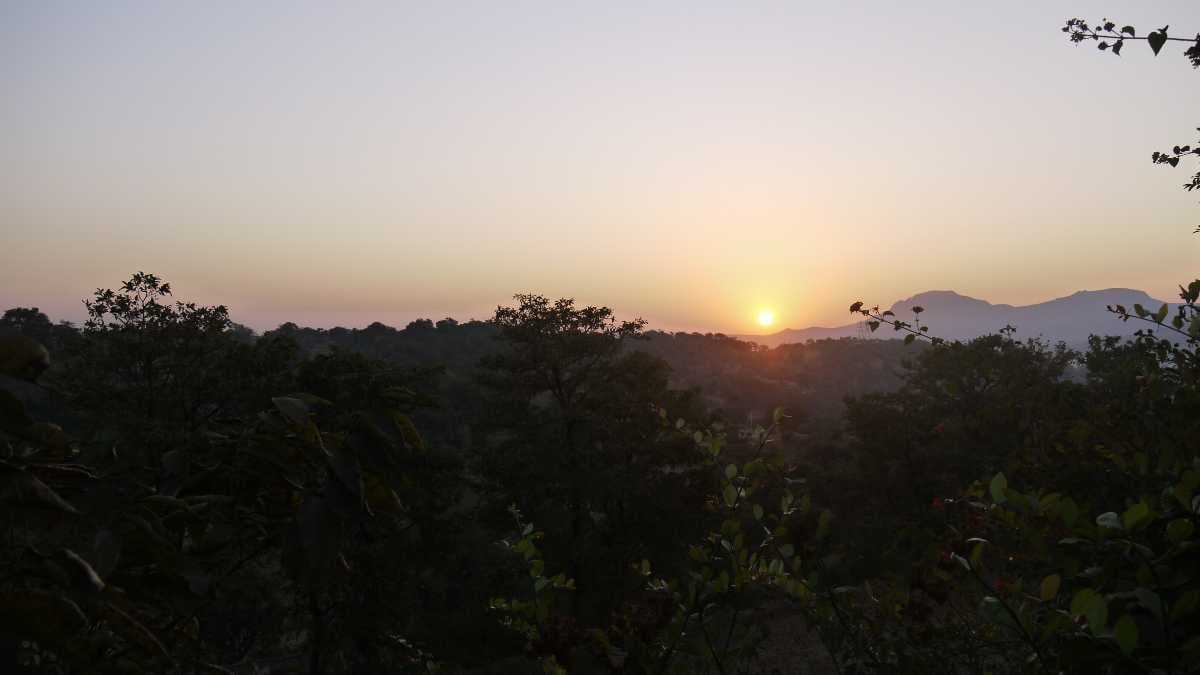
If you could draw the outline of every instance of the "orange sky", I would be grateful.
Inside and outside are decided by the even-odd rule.
[[[995,10],[948,0],[917,10],[878,2],[656,3],[654,9],[533,3],[503,9],[497,4],[443,4],[422,10],[386,2],[346,9],[315,3],[216,4],[184,8],[157,3],[7,4],[0,15],[0,306],[38,305],[56,318],[79,319],[79,298],[143,269],[164,276],[187,298],[230,304],[236,319],[261,329],[289,320],[315,325],[403,324],[419,316],[485,317],[515,292],[536,292],[608,305],[662,328],[758,332],[757,312],[769,306],[782,326],[840,325],[855,298],[885,304],[927,289],[951,289],[995,302],[1030,303],[1086,289],[1133,286],[1168,300],[1176,283],[1195,277],[1200,208],[1179,186],[1185,175],[1149,164],[1149,151],[1195,140],[1200,77],[1179,54],[1128,48],[1120,58],[1067,44],[1057,26],[1081,9],[1068,2],[1042,2],[1005,10],[1005,32],[989,33]],[[1146,7],[1086,2],[1087,10],[1139,25],[1200,29],[1200,3],[1178,0]]]

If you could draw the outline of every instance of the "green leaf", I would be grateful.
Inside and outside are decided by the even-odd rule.
[[[753,504],[753,510],[754,516],[756,520],[760,520],[763,518],[764,512],[763,508],[757,504]]]
[[[1085,614],[1089,605],[1096,593],[1095,591],[1089,588],[1083,588],[1075,593],[1072,599],[1070,607],[1070,614],[1077,616]]]
[[[723,497],[727,505],[732,506],[736,503],[737,497],[737,492],[733,485],[726,485],[723,491]]]
[[[1008,486],[1007,479],[1003,473],[997,473],[990,481],[989,489],[994,502],[1000,504],[1007,501],[1006,490]]]
[[[1200,589],[1193,589],[1186,592],[1177,599],[1171,611],[1170,616],[1171,620],[1176,620],[1189,615],[1196,610],[1200,603]]]
[[[1119,619],[1116,624],[1114,630],[1116,640],[1121,650],[1124,654],[1129,655],[1136,649],[1139,638],[1139,633],[1137,623],[1130,615],[1126,614]]]
[[[1169,310],[1168,305],[1164,303],[1156,313],[1154,317],[1155,322],[1160,324],[1165,320],[1168,314]]]
[[[49,365],[49,355],[46,349],[41,344],[30,338],[22,335],[0,335],[0,375],[6,376],[31,382],[36,381],[38,377]]]
[[[304,402],[297,398],[287,397],[273,397],[272,401],[276,407],[289,421],[298,426],[304,426],[308,424],[309,420],[309,411],[308,407]]]
[[[1122,520],[1115,512],[1106,512],[1096,517],[1096,523],[1100,528],[1114,529],[1118,530],[1123,529]]]
[[[426,448],[423,439],[415,425],[408,416],[398,411],[392,411],[391,418],[393,424],[399,432],[407,445],[412,449],[423,452]]]
[[[916,334],[908,334],[904,339],[904,344],[908,345],[914,342],[916,338]]]
[[[732,464],[727,465],[724,471],[724,474],[727,479],[731,480],[738,475],[738,469],[736,465],[731,463]]]
[[[818,518],[818,526],[816,534],[816,538],[820,540],[824,538],[828,535],[833,519],[833,513],[826,509],[827,510],[822,510]]]
[[[1043,601],[1052,601],[1057,595],[1061,585],[1061,577],[1057,573],[1046,577],[1042,580],[1040,588],[1040,596]]]
[[[1062,500],[1059,504],[1058,511],[1060,516],[1067,527],[1073,527],[1078,519],[1079,511],[1078,507],[1074,500],[1069,497]]]
[[[785,559],[789,559],[793,557],[794,553],[794,546],[790,544],[786,544],[780,547],[780,553]]]
[[[1093,633],[1097,633],[1105,627],[1107,618],[1107,602],[1105,598],[1094,590],[1089,588],[1085,588],[1076,593],[1072,600],[1071,607],[1071,614],[1075,616],[1085,616]]]
[[[1092,634],[1099,634],[1108,623],[1109,615],[1109,602],[1101,595],[1098,592],[1096,598],[1087,609],[1087,627],[1092,629]]]
[[[1166,528],[1166,533],[1169,540],[1173,543],[1180,543],[1190,538],[1194,530],[1194,525],[1189,519],[1182,518],[1171,521]]]
[[[1153,514],[1148,505],[1144,503],[1140,502],[1126,510],[1122,516],[1122,522],[1127,530],[1133,530],[1138,529],[1148,523],[1153,518]]]

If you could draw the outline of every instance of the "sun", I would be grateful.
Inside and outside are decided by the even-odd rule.
[[[758,312],[757,319],[758,323],[763,327],[769,327],[773,325],[776,319],[775,314],[771,309],[763,309]]]

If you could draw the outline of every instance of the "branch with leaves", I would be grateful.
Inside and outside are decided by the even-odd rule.
[[[944,339],[929,335],[929,326],[921,324],[919,315],[924,311],[924,307],[916,306],[911,308],[915,316],[912,323],[895,318],[895,313],[890,310],[881,311],[878,306],[865,309],[863,301],[857,301],[850,306],[850,312],[868,317],[867,325],[871,332],[875,332],[881,325],[891,325],[896,332],[905,332],[905,343],[910,344],[919,338],[929,340],[931,344],[936,345],[943,343]]]
[[[1170,37],[1168,33],[1169,25],[1138,38],[1136,28],[1128,25],[1117,28],[1117,24],[1105,18],[1100,24],[1091,25],[1086,19],[1072,18],[1061,28],[1062,32],[1067,33],[1071,42],[1078,44],[1087,40],[1096,41],[1099,51],[1109,51],[1119,56],[1126,40],[1145,40],[1156,56],[1168,41],[1192,42],[1191,46],[1183,52],[1194,68],[1200,68],[1200,32],[1193,38]],[[1152,163],[1177,167],[1181,159],[1187,156],[1200,156],[1200,140],[1194,145],[1175,145],[1171,151],[1157,151],[1152,154]],[[1191,191],[1200,188],[1200,171],[1196,171],[1189,182],[1183,184],[1184,189]],[[1200,227],[1196,228],[1195,233],[1200,233]]]
[[[1133,305],[1132,312],[1122,305],[1111,305],[1106,308],[1124,321],[1132,319],[1140,320],[1161,327],[1178,334],[1191,342],[1200,341],[1200,307],[1197,303],[1200,299],[1200,280],[1193,280],[1186,289],[1180,285],[1180,297],[1183,301],[1168,324],[1167,320],[1170,313],[1170,306],[1164,303],[1158,310],[1152,312],[1139,304]]]
[[[1068,34],[1070,41],[1077,44],[1089,40],[1098,42],[1097,48],[1102,51],[1110,51],[1119,56],[1126,40],[1145,40],[1156,56],[1168,41],[1195,42],[1184,53],[1194,66],[1200,69],[1200,32],[1193,38],[1170,37],[1168,33],[1169,25],[1139,37],[1134,26],[1126,25],[1118,29],[1116,23],[1104,18],[1101,23],[1092,25],[1085,19],[1073,18],[1067,20],[1061,31]]]

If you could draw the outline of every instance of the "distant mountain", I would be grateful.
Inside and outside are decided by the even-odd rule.
[[[1109,305],[1122,305],[1131,310],[1136,303],[1154,312],[1164,303],[1140,290],[1113,288],[1096,291],[1083,291],[1045,302],[1022,306],[995,304],[949,291],[928,291],[896,302],[890,308],[900,320],[912,321],[912,306],[923,306],[922,323],[930,326],[930,333],[949,340],[968,339],[996,332],[1008,325],[1015,327],[1017,338],[1041,337],[1051,342],[1065,342],[1073,346],[1085,345],[1090,335],[1130,335],[1139,328],[1148,328],[1148,324],[1138,321],[1123,322],[1105,309]],[[874,334],[869,333],[861,321],[840,326],[787,329],[768,335],[746,336],[741,338],[769,346],[828,338],[863,337],[891,338],[897,335],[889,326],[883,326]]]

